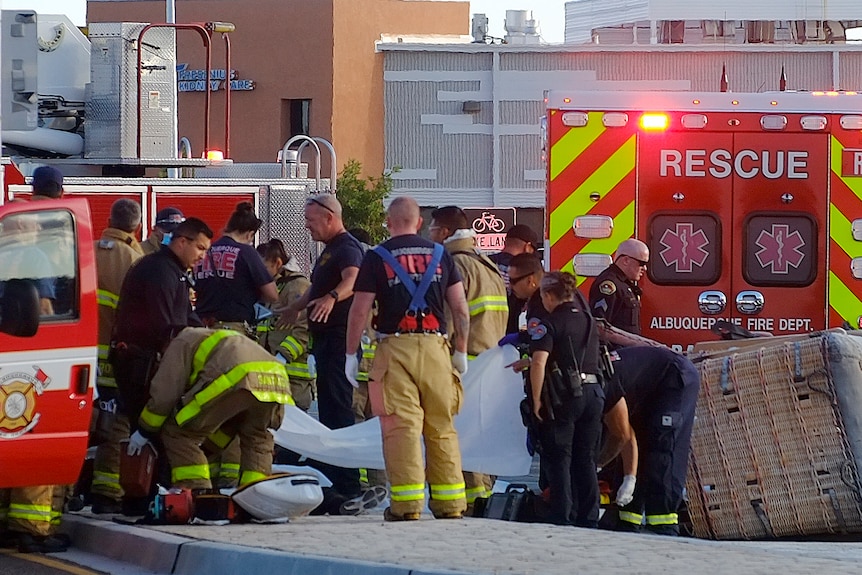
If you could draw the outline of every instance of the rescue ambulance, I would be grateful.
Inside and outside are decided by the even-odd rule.
[[[75,483],[85,458],[93,399],[97,352],[97,323],[96,276],[89,206],[86,200],[81,198],[0,204],[0,488],[34,485]]]
[[[549,268],[575,272],[583,288],[611,262],[613,252],[620,241],[633,236],[647,243],[652,253],[643,287],[641,324],[645,335],[681,350],[698,341],[716,339],[709,329],[721,318],[748,330],[784,335],[840,326],[860,327],[862,288],[862,95],[848,92],[736,93],[552,91],[546,94],[547,113],[543,121],[544,151],[548,171],[547,216]]]

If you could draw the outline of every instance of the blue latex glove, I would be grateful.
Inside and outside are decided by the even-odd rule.
[[[498,341],[498,346],[502,347],[503,346],[508,345],[517,346],[520,342],[520,333],[511,333],[513,334],[508,334]]]

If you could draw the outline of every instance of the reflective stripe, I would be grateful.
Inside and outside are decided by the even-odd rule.
[[[465,482],[453,484],[434,484],[430,485],[431,498],[438,500],[456,500],[465,498]]]
[[[219,429],[208,436],[208,440],[216,446],[223,449],[235,438],[232,436],[220,429]]]
[[[376,351],[377,345],[372,343],[368,343],[362,342],[360,348],[361,346],[362,355],[363,359],[373,359]]]
[[[174,467],[171,471],[172,481],[174,482],[192,480],[199,480],[210,481],[210,469],[208,464],[206,465],[194,465]]]
[[[99,360],[107,360],[110,350],[110,346],[106,344],[99,344],[98,349],[97,356]]]
[[[105,373],[113,373],[113,368],[108,361],[110,346],[103,344],[99,344],[97,354],[98,361],[97,368],[97,376],[96,381],[97,385],[104,387],[117,387],[116,381],[113,376],[103,375]]]
[[[646,521],[647,525],[678,525],[678,513],[668,513],[670,514],[656,515],[646,515]]]
[[[473,360],[477,358],[479,356],[475,355],[468,354],[467,356],[468,360]]]
[[[50,523],[55,515],[50,505],[38,505],[11,503],[9,509],[7,516],[10,519],[16,519],[37,522],[43,522]]]
[[[306,379],[313,379],[307,363],[297,362],[292,362],[284,366],[288,376]]]
[[[100,485],[119,490],[120,489],[119,478],[119,473],[112,473],[98,470],[94,470],[92,482],[92,486]]]
[[[368,473],[366,468],[360,468],[359,470],[360,482],[363,483],[368,483]]]
[[[239,477],[240,465],[239,463],[222,463],[218,475],[219,477],[229,479],[235,479]]]
[[[483,486],[478,486],[476,487],[472,487],[464,491],[467,503],[473,503],[478,497],[487,497],[487,489]],[[432,489],[432,497],[437,498],[434,491]]]
[[[255,471],[243,471],[239,483],[240,486],[260,480],[264,479],[268,476],[263,473]]]
[[[304,346],[295,338],[292,336],[286,336],[279,346],[288,350],[291,356],[291,360],[295,360],[302,355],[305,350]]]
[[[639,514],[621,510],[619,513],[619,520],[623,521],[637,525],[641,525],[643,522],[643,516]]]
[[[425,495],[425,488],[424,484],[408,484],[404,485],[391,485],[391,501],[412,501],[423,500]]]
[[[223,329],[217,331],[203,340],[196,350],[193,359],[193,369],[189,379],[192,386],[196,381],[200,373],[213,350],[224,338],[242,335],[235,331]]]
[[[469,313],[471,317],[490,311],[501,311],[508,312],[508,304],[506,296],[490,295],[492,296],[482,296],[469,301]]]
[[[276,361],[257,361],[239,364],[226,373],[220,376],[196,394],[189,403],[179,410],[176,417],[177,423],[181,426],[194,417],[198,415],[203,407],[224,393],[230,390],[240,381],[251,373],[256,373],[260,384],[264,384],[262,376],[284,377],[286,385],[289,385],[284,367]],[[294,401],[289,394],[274,390],[268,391],[248,389],[259,401],[295,405]],[[197,362],[197,353],[195,359]]]
[[[141,413],[140,420],[149,428],[153,430],[159,430],[162,426],[167,418],[167,416],[156,414],[149,410],[146,406]]]
[[[118,295],[106,290],[101,289],[97,289],[97,301],[98,305],[106,306],[111,309],[117,309],[119,299]]]

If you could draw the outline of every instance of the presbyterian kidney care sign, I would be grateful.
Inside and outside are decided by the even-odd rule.
[[[799,150],[758,150],[744,149],[733,152],[723,149],[708,150],[700,149],[683,150],[663,149],[660,152],[660,177],[702,177],[727,178],[734,174],[741,178],[748,179],[762,176],[768,179],[807,179],[808,152]]]

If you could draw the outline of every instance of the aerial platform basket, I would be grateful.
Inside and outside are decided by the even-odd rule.
[[[708,358],[699,363],[702,381],[693,433],[687,486],[690,516],[697,537],[716,539],[757,539],[778,537],[862,532],[862,491],[860,485],[862,454],[862,337],[835,330],[808,335],[748,340],[733,352],[711,344]],[[727,346],[738,346],[742,342],[725,342]]]

